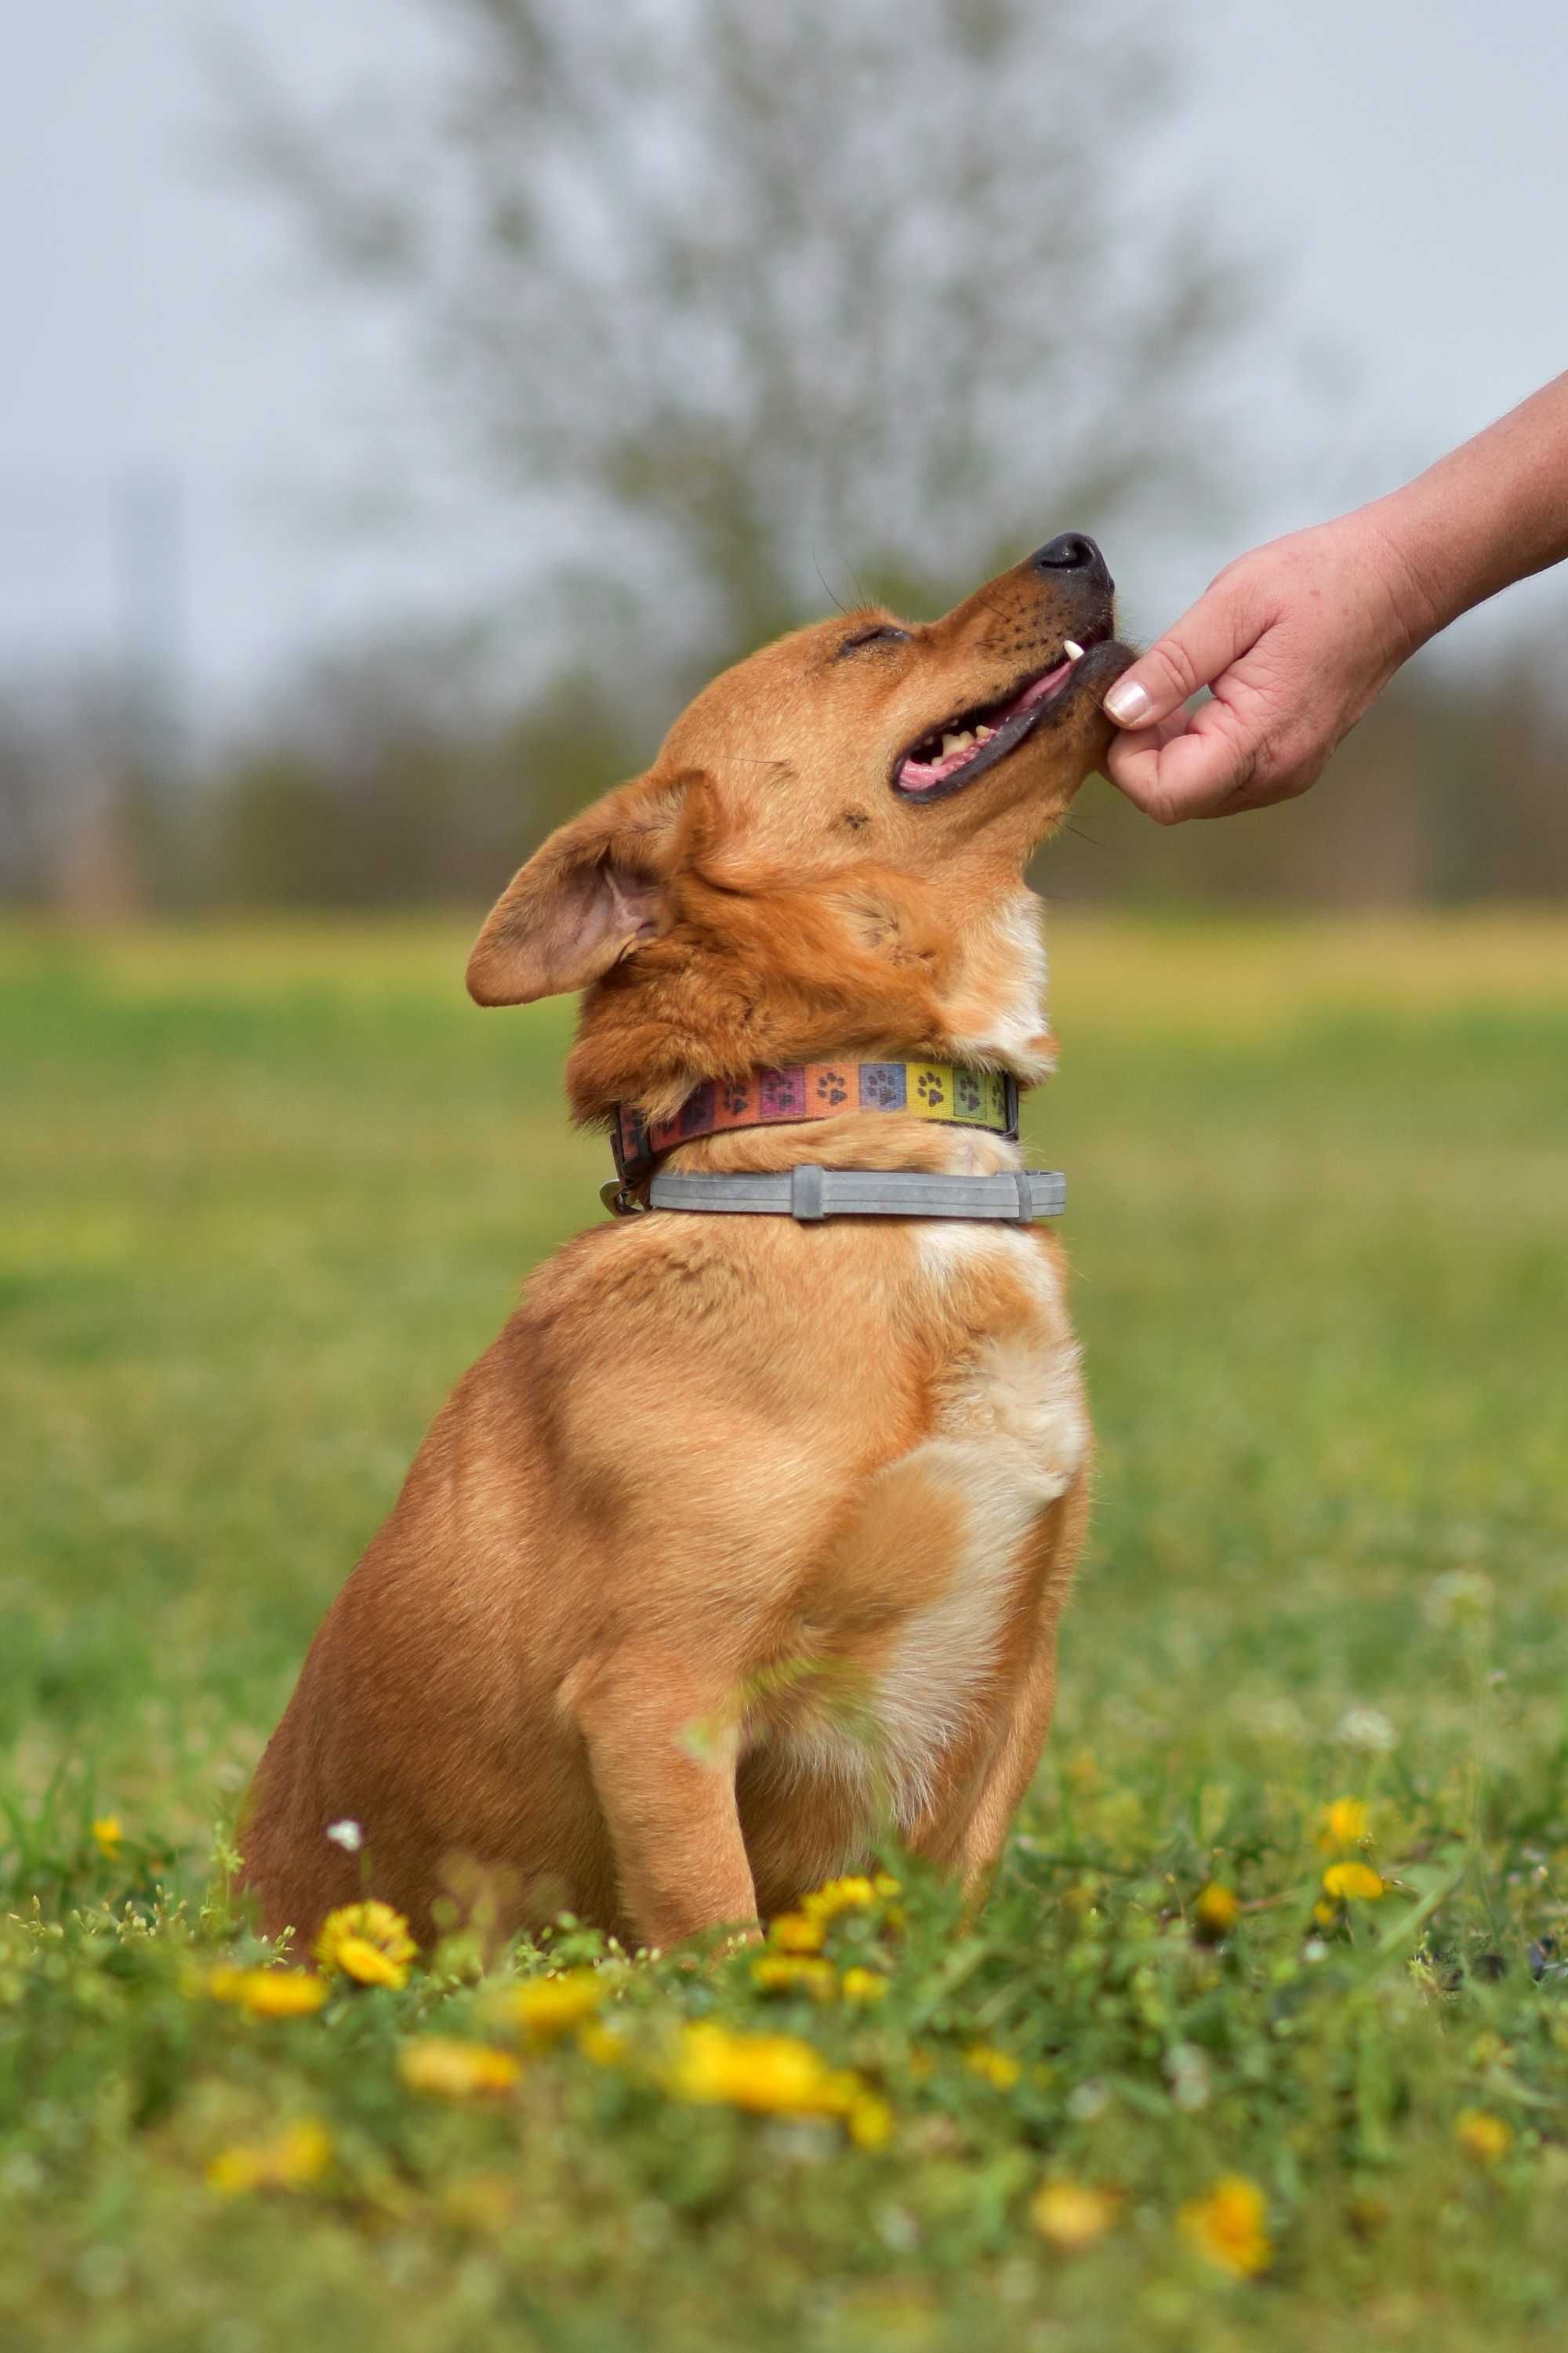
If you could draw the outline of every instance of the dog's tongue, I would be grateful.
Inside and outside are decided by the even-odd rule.
[[[978,741],[936,761],[925,764],[907,757],[900,766],[898,782],[904,790],[915,793],[930,790],[959,771],[986,747]],[[993,735],[1010,719],[1032,708],[1053,693],[1067,679],[1075,664],[1071,657],[1031,682],[1010,702],[1001,708],[988,725]]]

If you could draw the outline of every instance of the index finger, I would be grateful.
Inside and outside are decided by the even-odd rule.
[[[1207,702],[1173,734],[1158,728],[1125,736],[1111,744],[1107,765],[1112,780],[1142,810],[1160,823],[1172,824],[1215,812],[1251,775],[1256,757],[1255,747],[1245,739],[1235,714],[1224,702]]]
[[[1103,762],[1103,773],[1125,796],[1148,815],[1163,815],[1160,782],[1160,757],[1165,747],[1187,731],[1191,719],[1184,708],[1152,726],[1133,731],[1119,731],[1113,737]]]

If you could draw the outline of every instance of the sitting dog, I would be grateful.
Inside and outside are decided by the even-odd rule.
[[[331,1609],[258,1769],[240,1841],[265,1929],[308,1940],[329,1908],[372,1893],[403,1910],[424,1938],[479,1889],[504,1932],[569,1912],[638,1948],[767,1917],[867,1857],[885,1832],[982,1893],[1038,1759],[1054,1701],[1056,1635],[1085,1520],[1089,1437],[1058,1241],[1033,1221],[1056,1180],[1020,1176],[1016,1095],[1051,1070],[1037,906],[1022,873],[1110,740],[1100,697],[1132,656],[1112,638],[1112,582],[1093,542],[1064,534],[927,626],[867,609],[790,634],[717,678],[677,721],[652,767],[552,834],[501,895],[471,953],[469,991],[487,1007],[584,991],[566,1083],[574,1117],[612,1132],[622,1173],[616,1219],[574,1239],[531,1276],[516,1314],[439,1412],[388,1518]],[[325,1834],[343,1816],[361,1825],[364,1852],[350,1855]]]

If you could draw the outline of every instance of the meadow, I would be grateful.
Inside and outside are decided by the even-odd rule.
[[[1069,1173],[1068,1239],[1100,1441],[1095,1536],[1066,1630],[1058,1721],[990,1904],[978,1919],[903,1859],[826,1894],[754,1951],[695,1967],[621,1957],[572,1929],[488,1965],[468,1936],[409,1958],[386,1922],[351,1922],[324,1978],[270,1965],[229,1896],[235,1809],[323,1607],[390,1502],[424,1426],[542,1254],[599,1212],[604,1149],[567,1129],[558,1081],[570,1008],[479,1015],[460,992],[465,934],[451,924],[203,926],[84,940],[15,924],[0,946],[0,2342],[100,2353],[243,2353],[343,2342],[385,2353],[932,2348],[1535,2348],[1560,2337],[1568,2303],[1568,921],[1548,916],[1276,925],[1061,915],[1051,931],[1061,1076],[1029,1106],[1038,1159]]]

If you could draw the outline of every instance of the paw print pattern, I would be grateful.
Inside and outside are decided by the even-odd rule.
[[[954,1108],[962,1118],[971,1119],[983,1116],[984,1108],[984,1091],[979,1074],[961,1069],[954,1071],[953,1082]]]
[[[798,1067],[791,1070],[766,1069],[758,1072],[760,1116],[764,1120],[804,1116],[805,1110],[805,1082],[804,1071]]]
[[[725,1113],[732,1119],[740,1119],[751,1107],[752,1092],[749,1083],[745,1082],[730,1082],[722,1091],[722,1103]]]
[[[903,1063],[865,1063],[859,1069],[859,1100],[862,1107],[876,1110],[892,1110],[903,1107],[906,1101],[906,1074]]]
[[[714,1124],[713,1113],[716,1090],[712,1082],[706,1082],[694,1089],[682,1104],[679,1115],[679,1132],[682,1137],[711,1133]]]
[[[922,1071],[917,1082],[917,1092],[921,1101],[931,1109],[940,1108],[946,1101],[946,1090],[940,1076],[934,1070],[928,1069]]]
[[[815,1098],[819,1110],[836,1109],[847,1100],[847,1076],[842,1070],[829,1067],[817,1071],[815,1078]]]

